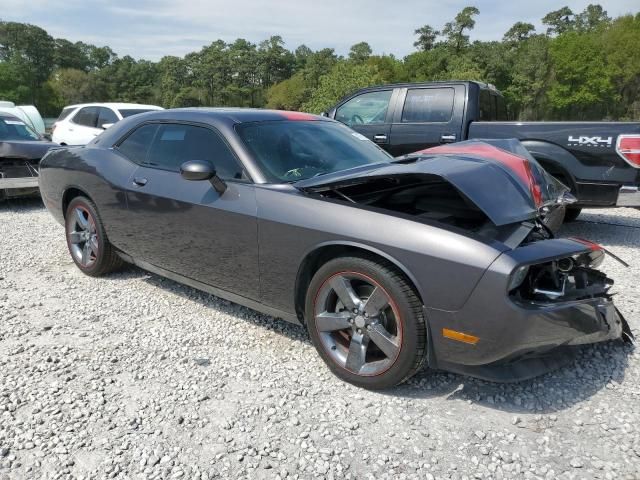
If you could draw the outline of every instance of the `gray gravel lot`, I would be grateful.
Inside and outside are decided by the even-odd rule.
[[[640,350],[614,342],[584,348],[573,365],[521,384],[493,384],[447,373],[421,372],[406,385],[380,394],[355,388],[330,375],[302,329],[133,268],[100,280],[84,276],[75,268],[67,252],[62,229],[36,200],[0,204],[0,478],[421,478],[581,478],[640,479]],[[584,236],[599,242],[633,265],[627,270],[608,258],[603,267],[616,280],[617,303],[640,338],[640,210],[621,209],[588,211],[560,234]]]

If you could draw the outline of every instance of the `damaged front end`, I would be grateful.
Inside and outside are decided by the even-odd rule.
[[[39,160],[33,160],[17,158],[8,158],[0,159],[0,200],[16,197],[30,196],[38,194],[38,164]]]
[[[425,304],[424,315],[429,321],[429,366],[496,381],[515,381],[534,377],[560,366],[571,357],[573,346],[618,339],[630,342],[633,338],[629,325],[613,303],[611,288],[614,281],[598,269],[608,252],[598,245],[581,239],[559,239],[544,221],[545,210],[571,200],[567,188],[536,167],[532,169],[526,158],[481,142],[471,146],[476,152],[433,151],[405,158],[393,164],[357,169],[296,182],[295,187],[329,201],[348,202],[356,208],[369,209],[454,231],[495,246],[501,252],[486,270],[462,306],[453,312]],[[500,160],[490,158],[493,151]],[[466,339],[474,339],[471,345]]]
[[[560,367],[573,359],[576,346],[614,340],[633,342],[633,335],[626,320],[614,304],[611,289],[614,281],[598,269],[607,252],[598,245],[579,239],[548,239],[539,241],[526,241],[521,245],[500,255],[488,269],[462,308],[456,311],[444,311],[427,307],[424,312],[430,323],[434,362],[433,366],[493,381],[518,381],[534,377]],[[439,334],[442,329],[455,330],[478,338],[473,347],[449,339]]]
[[[616,338],[620,337],[626,342],[632,342],[633,336],[626,320],[613,304],[610,290],[615,282],[598,268],[604,260],[606,252],[603,248],[592,242],[574,238],[573,241],[585,244],[590,250],[572,255],[543,262],[519,266],[513,272],[510,278],[508,289],[509,298],[515,303],[526,308],[538,306],[547,307],[573,302],[588,301],[596,301],[597,305],[594,310],[594,315],[599,315],[606,325],[606,330],[612,333],[609,337],[603,337],[603,328],[598,328],[592,334],[588,332],[571,340],[568,344],[573,345],[592,343],[601,339]],[[621,331],[617,335],[618,325]]]

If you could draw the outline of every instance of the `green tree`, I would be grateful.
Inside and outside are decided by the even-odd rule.
[[[591,4],[586,7],[584,11],[575,16],[575,25],[577,30],[581,32],[590,31],[594,30],[606,24],[610,23],[611,19],[601,5],[595,4]]]
[[[258,49],[258,56],[259,62],[258,67],[261,74],[261,85],[265,88],[290,77],[295,63],[295,58],[293,54],[284,48],[284,42],[282,37],[275,35],[264,41],[260,42]]]
[[[82,70],[71,68],[63,68],[56,71],[51,77],[49,84],[53,92],[57,97],[57,102],[60,107],[65,105],[81,103],[92,101],[95,99],[95,92],[93,92],[89,74]]]
[[[473,29],[475,25],[475,21],[474,17],[480,13],[478,8],[473,6],[466,7],[456,15],[454,21],[446,23],[442,31],[442,34],[446,39],[447,44],[457,53],[469,44],[469,36],[465,34],[465,32]]]
[[[311,55],[313,55],[313,51],[306,45],[302,44],[296,48],[294,53],[295,61],[295,71],[299,71],[305,68],[308,60]]]
[[[509,66],[511,74],[508,84],[502,87],[512,116],[521,120],[536,120],[545,118],[548,103],[546,93],[551,76],[549,52],[549,38],[545,35],[535,35],[517,45],[517,49],[514,53]]]
[[[344,96],[353,91],[366,86],[378,83],[378,76],[375,68],[366,64],[355,64],[351,62],[340,61],[336,64],[328,74],[320,78],[319,87],[313,91],[308,101],[303,104],[302,109],[309,112],[315,113],[319,113],[329,108]]]
[[[535,32],[535,28],[533,24],[529,23],[520,22],[516,22],[503,36],[503,41],[509,43],[517,43],[527,39]]]
[[[11,69],[15,74],[21,85],[26,86],[29,92],[29,102],[36,103],[41,87],[48,78],[54,68],[54,53],[55,43],[53,39],[46,31],[39,27],[27,24],[12,22],[0,22],[0,61],[8,63],[12,65]]]
[[[303,104],[308,98],[310,90],[307,85],[303,72],[298,72],[290,78],[285,80],[270,87],[267,93],[267,100],[266,107],[270,108],[296,111],[301,109]]]
[[[601,44],[607,59],[607,69],[614,85],[615,90],[619,95],[619,100],[610,106],[614,118],[629,120],[640,120],[640,51],[637,47],[640,43],[640,14],[628,15],[615,19],[608,28],[601,33],[602,37]]]
[[[575,21],[574,14],[568,6],[565,6],[557,10],[550,12],[542,18],[542,23],[548,26],[547,30],[547,34],[551,35],[556,34],[562,34],[575,28]]]
[[[609,106],[618,99],[606,61],[606,57],[598,36],[591,34],[583,34],[576,32],[568,32],[552,40],[549,50],[554,76],[554,81],[549,88],[548,95],[552,107],[561,117],[569,114],[578,119],[600,119],[607,116],[609,112]]]
[[[436,40],[440,33],[440,32],[434,29],[429,25],[424,25],[414,31],[414,35],[418,35],[418,40],[415,41],[413,45],[421,51],[428,51],[434,48],[436,44]]]
[[[365,62],[372,54],[372,50],[370,46],[367,42],[360,42],[351,46],[349,54],[349,60],[354,62],[361,63]]]

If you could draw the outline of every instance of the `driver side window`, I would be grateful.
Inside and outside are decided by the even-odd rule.
[[[357,96],[351,99],[339,107],[336,111],[335,119],[349,126],[379,124],[384,124],[392,92],[392,90],[379,91],[366,93]]]

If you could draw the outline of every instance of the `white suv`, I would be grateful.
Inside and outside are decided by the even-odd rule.
[[[74,105],[65,107],[52,127],[52,141],[62,145],[85,145],[107,128],[120,120],[129,116],[154,110],[162,110],[162,107],[129,103],[92,103]]]

